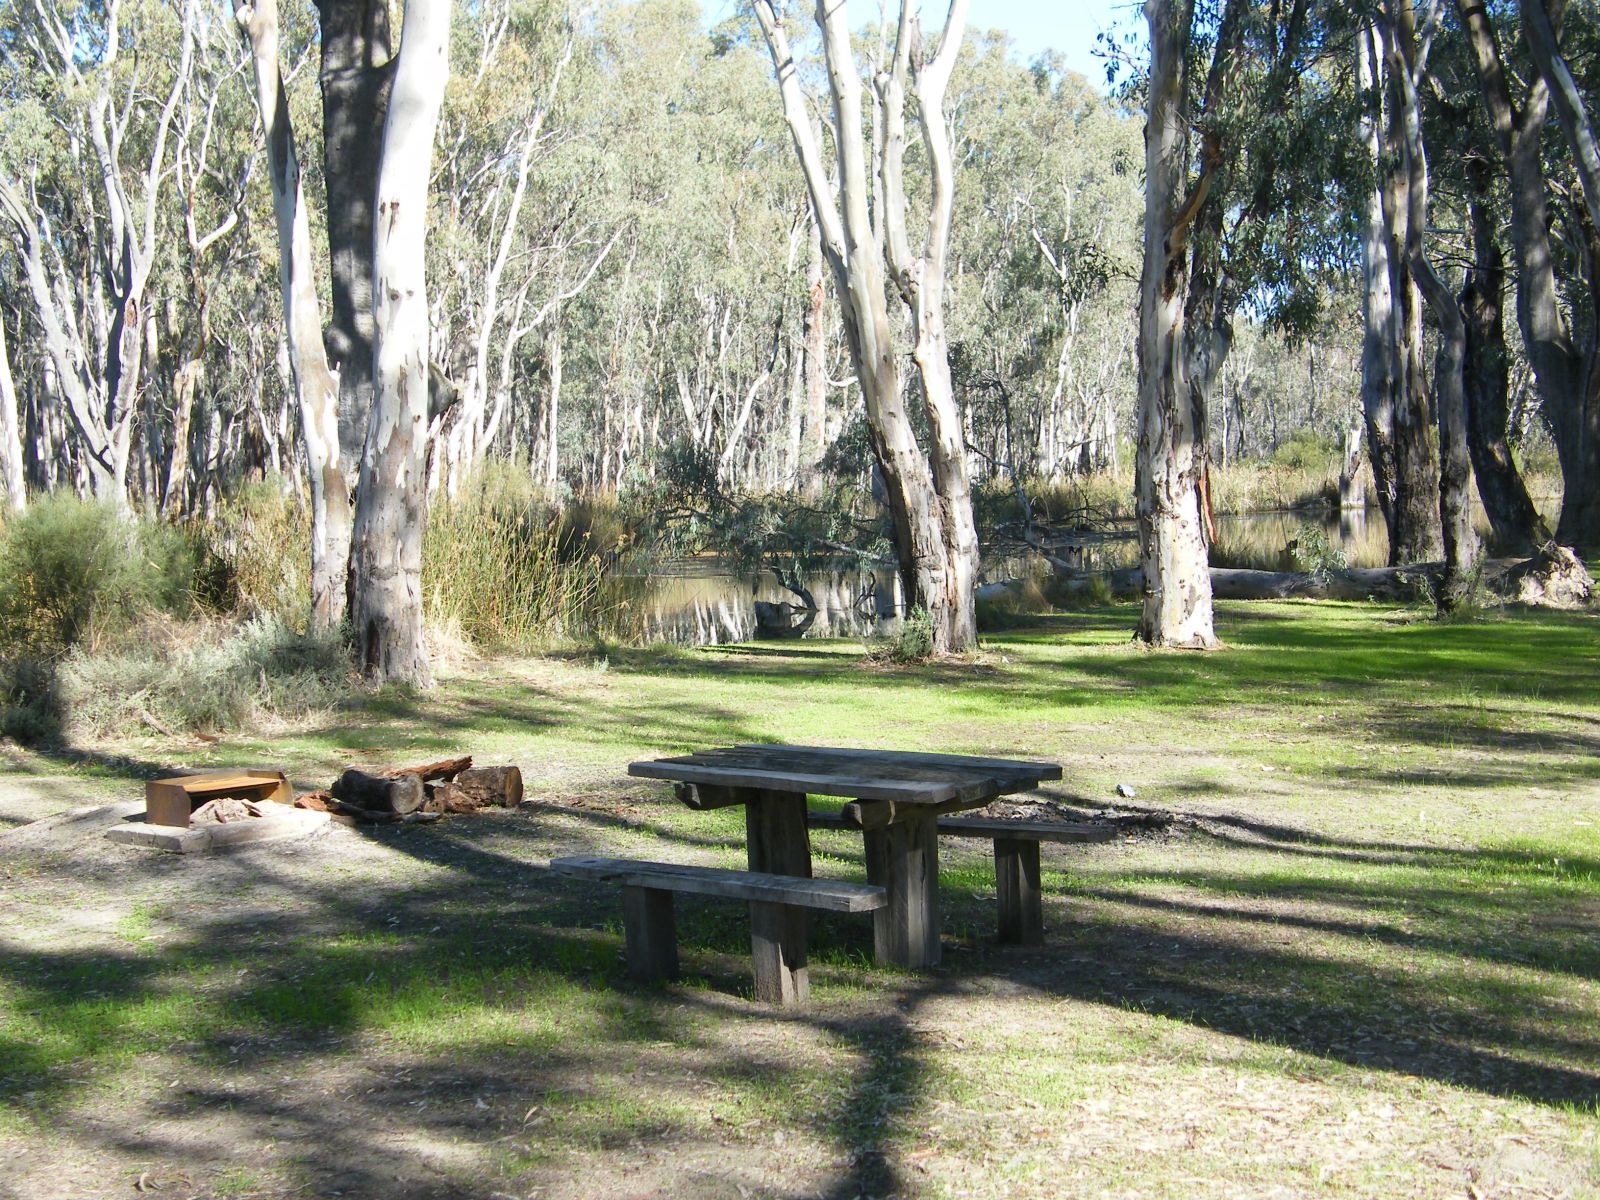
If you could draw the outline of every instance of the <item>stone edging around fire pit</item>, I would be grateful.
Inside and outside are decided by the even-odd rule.
[[[105,836],[114,842],[182,853],[193,853],[225,849],[240,845],[304,836],[329,825],[328,813],[294,808],[287,805],[269,804],[270,815],[197,826],[186,829],[148,824],[142,821],[126,821],[108,830]]]

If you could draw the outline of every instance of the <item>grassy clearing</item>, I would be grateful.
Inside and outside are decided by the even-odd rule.
[[[1594,674],[1595,616],[1502,613],[1476,624],[1437,625],[1410,609],[1287,604],[1222,607],[1225,653],[1155,656],[1129,645],[1126,607],[1062,614],[993,638],[975,662],[916,666],[867,663],[852,643],[597,651],[479,666],[424,698],[385,693],[290,734],[198,748],[160,741],[83,748],[102,774],[170,763],[288,761],[307,784],[344,765],[463,751],[522,763],[536,808],[435,827],[352,834],[200,863],[121,854],[86,868],[70,854],[6,854],[8,923],[0,969],[0,1110],[19,1180],[86,1179],[72,1195],[122,1194],[144,1168],[187,1177],[199,1194],[860,1196],[1600,1195],[1600,685]],[[680,912],[686,982],[641,990],[623,979],[617,898],[537,869],[552,855],[589,849],[738,866],[744,833],[738,812],[691,813],[622,772],[630,758],[725,742],[775,739],[1044,756],[1068,765],[1053,799],[1088,811],[1111,804],[1117,782],[1178,819],[1169,833],[1102,847],[1045,850],[1048,945],[1038,952],[993,947],[993,875],[982,843],[944,845],[946,964],[924,977],[872,967],[867,924],[829,915],[818,921],[812,1010],[783,1017],[749,1003],[746,923],[736,905],[684,900]],[[859,839],[816,834],[818,872],[860,878]],[[19,756],[19,769],[84,770]]]

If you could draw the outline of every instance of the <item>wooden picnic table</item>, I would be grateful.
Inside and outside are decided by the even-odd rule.
[[[1061,779],[1061,767],[1050,763],[941,754],[777,745],[743,745],[629,764],[629,775],[675,781],[679,800],[698,811],[740,805],[745,808],[749,870],[811,878],[812,870],[807,814],[807,794],[847,798],[841,815],[846,824],[863,832],[868,881],[887,889],[888,904],[874,914],[876,960],[915,969],[940,962],[937,817],[943,814],[979,807],[1002,795],[1029,790],[1045,780]]]

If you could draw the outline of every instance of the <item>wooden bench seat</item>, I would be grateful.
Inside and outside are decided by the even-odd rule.
[[[1118,837],[1116,828],[1102,823],[1011,820],[956,815],[938,817],[937,828],[940,835],[992,840],[993,846],[999,916],[998,941],[1005,944],[1042,945],[1043,939],[1039,844],[1043,841],[1078,844],[1108,842]],[[807,813],[807,822],[812,828],[857,831],[862,826],[846,814],[812,812]]]
[[[550,868],[564,875],[620,885],[623,889],[626,954],[630,974],[638,980],[676,979],[679,972],[673,894],[679,892],[744,900],[750,905],[756,998],[787,1007],[804,1003],[810,990],[806,963],[807,909],[841,912],[869,912],[887,904],[885,888],[841,881],[606,857],[575,856],[553,859]]]

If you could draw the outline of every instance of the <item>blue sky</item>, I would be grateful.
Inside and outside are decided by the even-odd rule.
[[[1092,56],[1097,32],[1141,22],[1141,4],[1136,0],[971,0],[968,12],[969,28],[999,28],[1012,35],[1020,58],[1025,61],[1046,48],[1061,51],[1068,65],[1098,83],[1104,78],[1104,63]],[[735,12],[741,0],[701,0],[711,23]],[[875,0],[856,0],[852,7],[852,24],[864,24],[878,12]],[[931,26],[944,19],[946,0],[923,0],[924,26]]]

